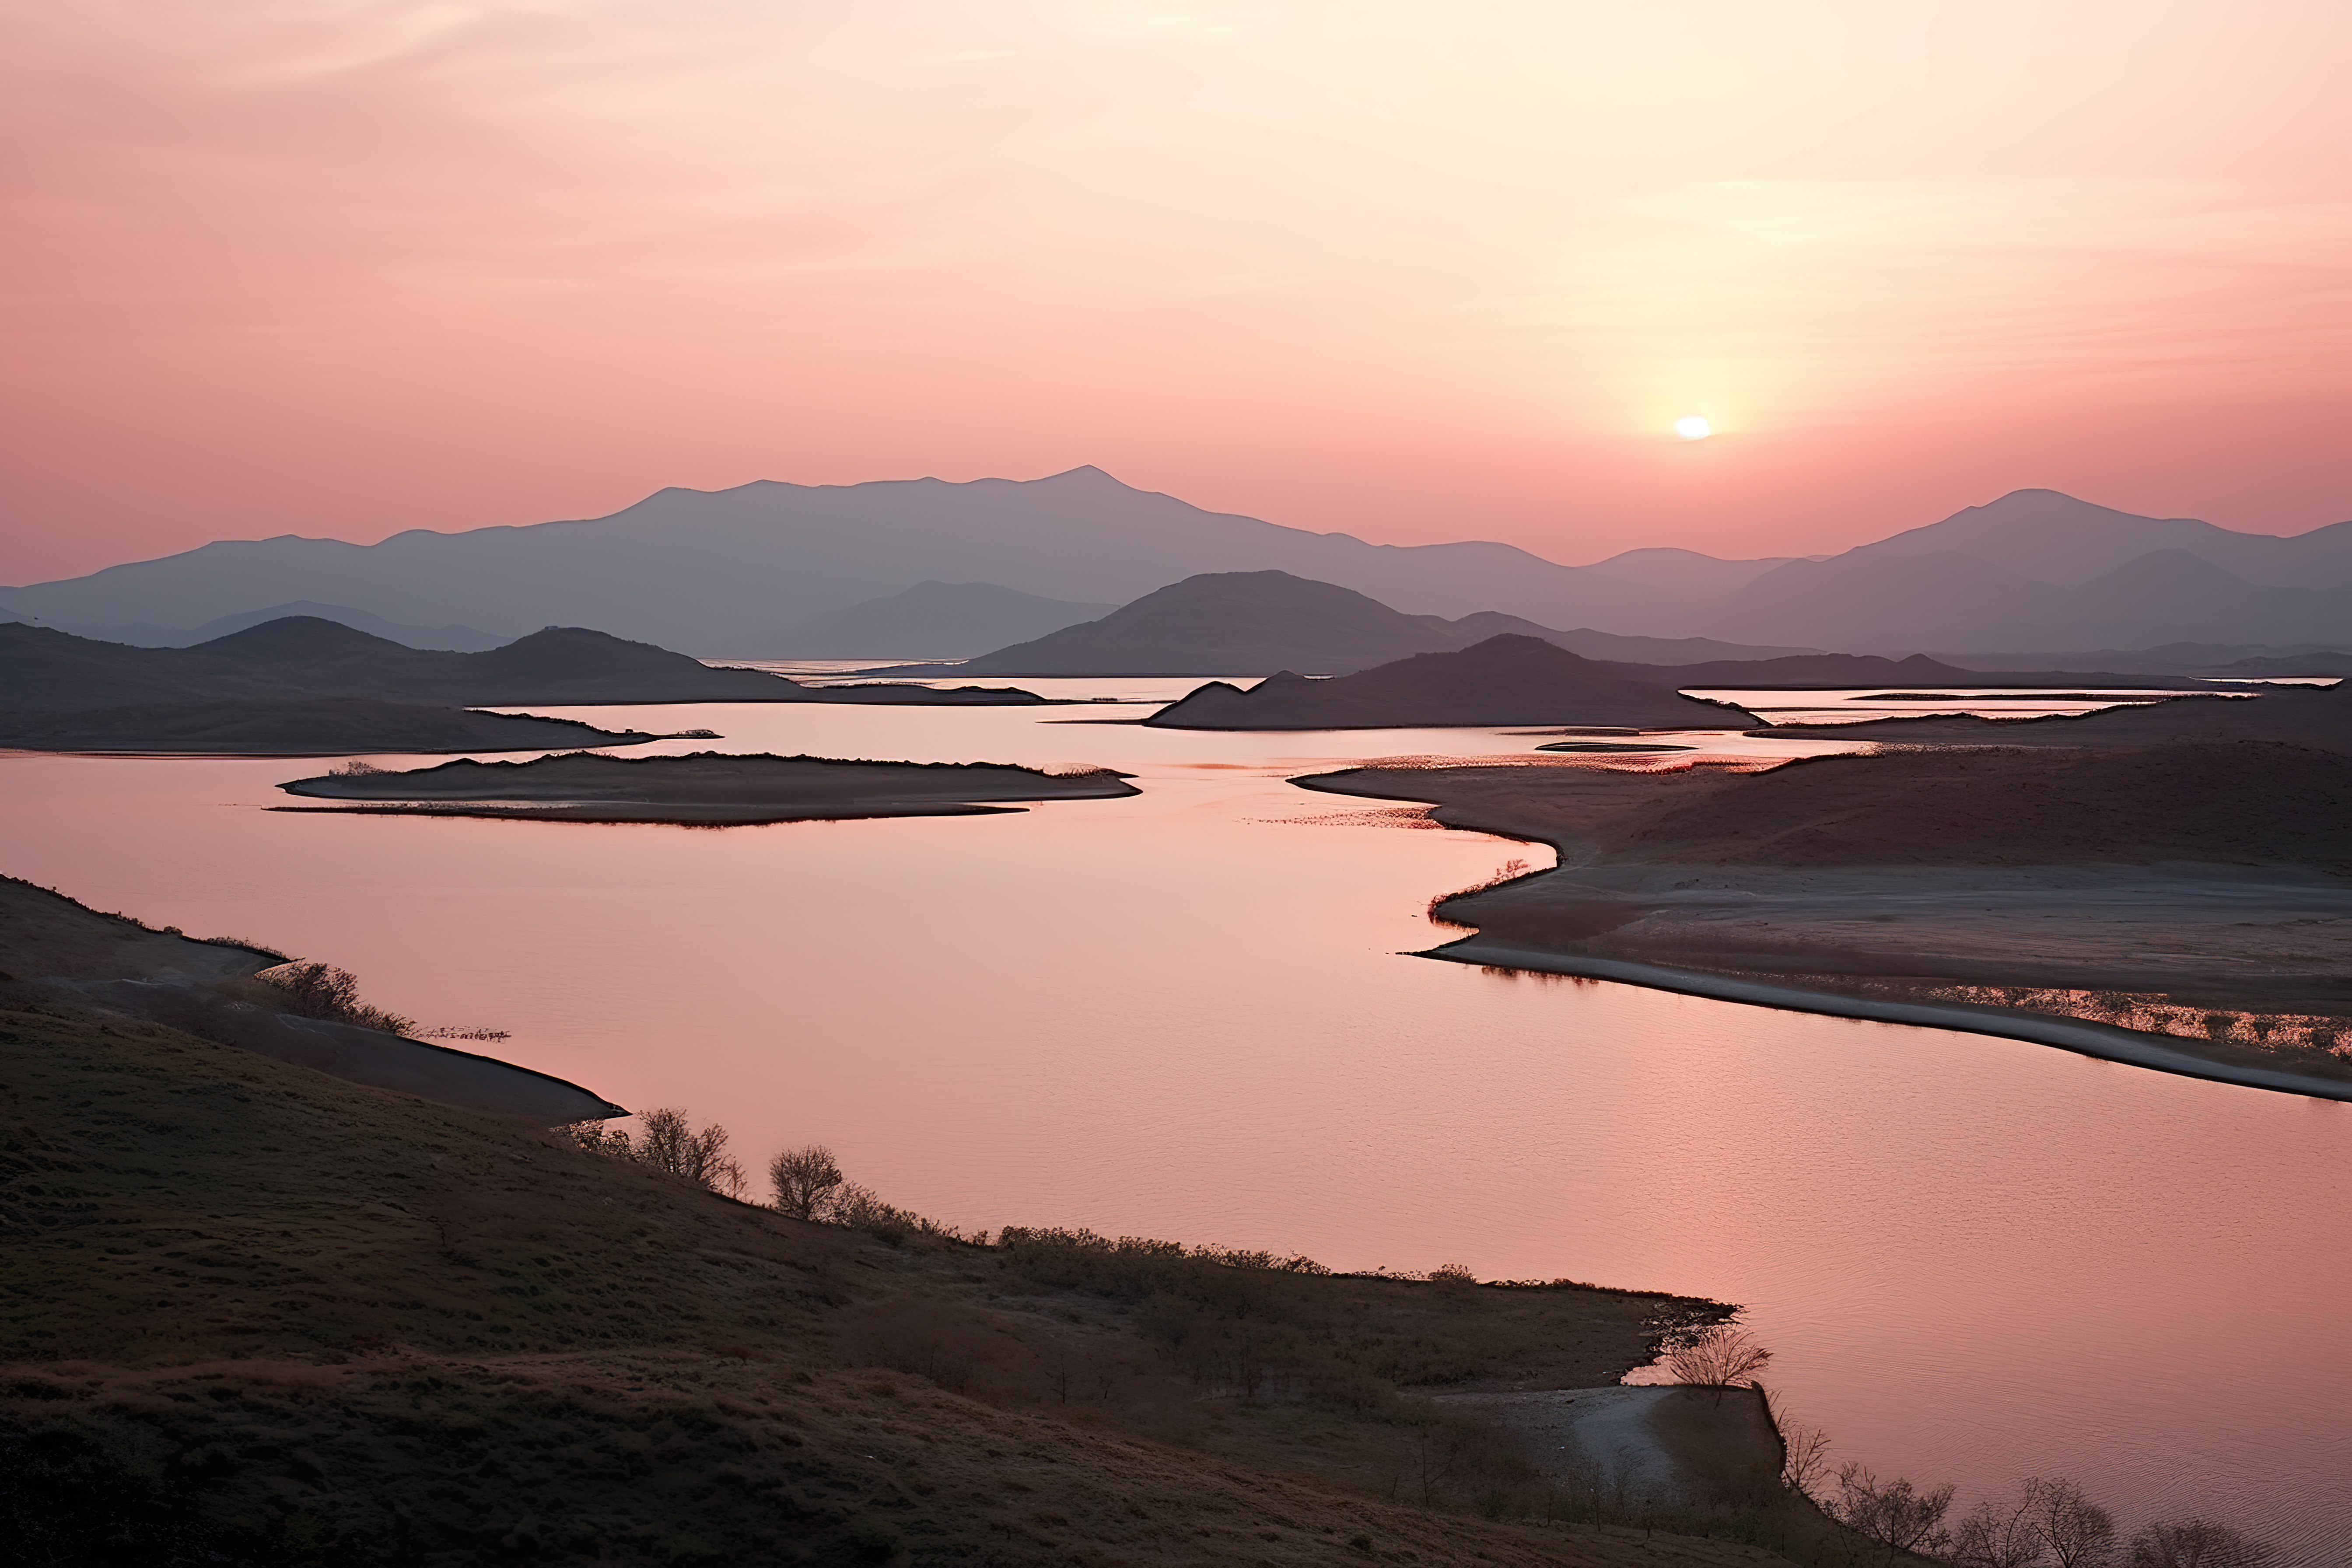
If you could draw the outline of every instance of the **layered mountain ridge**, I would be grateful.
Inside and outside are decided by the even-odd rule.
[[[0,613],[86,634],[134,624],[185,627],[297,602],[340,606],[404,626],[460,626],[509,637],[556,623],[702,653],[751,656],[748,644],[929,583],[982,586],[1082,606],[1125,603],[1198,574],[1277,570],[1350,589],[1412,615],[1447,618],[1492,612],[1547,627],[1879,653],[2091,650],[2186,641],[2263,647],[2352,645],[2352,521],[2287,537],[2243,533],[2192,519],[2137,517],[2044,489],[2025,489],[1832,556],[1728,562],[1675,548],[1637,547],[1588,566],[1565,565],[1497,542],[1384,545],[1209,510],[1085,468],[1035,480],[892,480],[836,487],[760,481],[719,491],[667,489],[605,518],[439,533],[413,530],[372,545],[293,537],[227,542],[55,583],[0,590]],[[795,657],[822,657],[823,638],[793,644]]]

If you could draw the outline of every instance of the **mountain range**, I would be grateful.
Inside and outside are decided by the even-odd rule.
[[[1830,557],[1727,561],[1686,551],[1642,547],[1585,566],[1564,565],[1496,542],[1388,546],[1204,510],[1084,468],[1034,481],[914,479],[816,487],[762,481],[713,492],[670,489],[604,518],[440,533],[414,530],[367,546],[292,536],[223,542],[67,580],[0,590],[0,612],[71,631],[131,626],[188,626],[296,601],[346,607],[407,627],[461,626],[512,637],[549,624],[583,626],[709,656],[761,657],[785,630],[930,583],[987,586],[1082,607],[1124,604],[1196,574],[1277,570],[1356,590],[1412,615],[1457,618],[1491,611],[1547,627],[1875,653],[2123,649],[2168,642],[2352,647],[2352,521],[2286,537],[2236,532],[2195,520],[2141,517],[2031,489]]]

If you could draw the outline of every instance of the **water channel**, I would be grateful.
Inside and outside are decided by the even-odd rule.
[[[1546,850],[1419,825],[1411,812],[1295,789],[1286,778],[1377,755],[1523,753],[1528,736],[1465,730],[1233,736],[1139,729],[1139,707],[947,710],[735,705],[560,710],[611,727],[718,730],[725,739],[656,746],[937,761],[1107,763],[1136,773],[1139,798],[1049,805],[1020,815],[699,829],[271,813],[276,785],[322,763],[0,756],[0,869],[192,934],[243,936],[356,970],[373,1000],[431,1024],[511,1030],[493,1050],[640,1107],[668,1103],[726,1123],[748,1165],[782,1144],[824,1140],[889,1200],[960,1225],[1055,1224],[1307,1253],[1341,1269],[1466,1264],[1483,1278],[1567,1278],[1737,1300],[1776,1356],[1768,1382],[1845,1458],[1983,1496],[2034,1473],[2078,1479],[2126,1522],[2200,1511],[2267,1535],[2301,1565],[2352,1562],[2352,1106],[2190,1081],[1994,1038],[1761,1010],[1610,984],[1505,975],[1404,955],[1450,936],[1423,915],[1430,898]],[[1144,700],[1191,682],[1041,683]]]

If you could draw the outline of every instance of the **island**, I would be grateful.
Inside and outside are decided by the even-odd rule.
[[[912,816],[963,816],[1004,813],[1038,801],[1118,798],[1140,793],[1121,774],[1104,768],[1056,773],[1002,763],[923,763],[700,752],[686,755],[625,759],[584,752],[541,757],[520,763],[459,761],[418,770],[346,769],[282,784],[284,792],[336,805],[274,809],[711,826]]]
[[[1754,714],[1728,704],[1685,696],[1669,683],[1629,678],[1538,637],[1506,632],[1457,651],[1418,655],[1325,680],[1282,671],[1245,691],[1223,681],[1207,683],[1143,721],[1162,728],[1249,731],[1426,727],[1591,726],[1649,729],[1748,729],[1762,723]]]

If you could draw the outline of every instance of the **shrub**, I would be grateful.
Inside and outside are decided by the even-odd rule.
[[[2230,1527],[2200,1518],[2174,1523],[2151,1523],[2136,1535],[2130,1549],[2129,1568],[2267,1568],[2276,1558],[2271,1547]]]
[[[350,972],[320,962],[289,963],[262,973],[255,977],[277,991],[281,1010],[296,1016],[402,1034],[415,1027],[415,1021],[360,1001],[356,977]]]
[[[1666,1342],[1664,1365],[1678,1383],[1716,1387],[1732,1387],[1750,1384],[1772,1358],[1772,1353],[1745,1331],[1721,1321],[1678,1331]]]
[[[683,1110],[660,1108],[640,1113],[641,1132],[634,1142],[626,1131],[597,1122],[575,1123],[562,1130],[576,1146],[587,1152],[631,1161],[690,1181],[721,1195],[740,1198],[748,1184],[741,1168],[726,1152],[730,1137],[721,1124],[713,1123],[697,1131]]]

